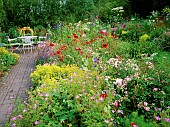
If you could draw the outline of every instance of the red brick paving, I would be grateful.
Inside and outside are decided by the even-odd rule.
[[[30,84],[30,77],[29,79],[30,74],[34,67],[35,63],[36,55],[37,57],[36,53],[28,53],[26,54],[20,54],[20,59],[16,65],[11,68],[7,75],[6,75],[0,79],[0,127],[3,127],[5,123],[9,121],[11,111],[15,108],[15,101],[18,97],[19,98],[22,100],[27,99],[27,95],[26,90],[29,88]]]

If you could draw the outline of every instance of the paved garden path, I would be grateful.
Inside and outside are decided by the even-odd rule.
[[[36,55],[37,57],[36,53],[27,53],[25,54],[20,54],[20,59],[16,65],[12,67],[8,74],[3,77],[0,78],[0,127],[3,127],[5,123],[9,120],[11,111],[14,109],[14,101],[18,98],[19,98],[23,101],[25,99],[27,99],[27,94],[26,90],[29,88],[30,84],[30,79],[29,77],[34,67],[35,63]]]

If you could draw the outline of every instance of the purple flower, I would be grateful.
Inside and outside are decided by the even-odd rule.
[[[170,122],[170,119],[169,118],[165,118],[163,119],[167,122]]]
[[[133,125],[133,127],[139,127],[137,125]]]
[[[157,108],[157,110],[161,111],[163,109],[161,108]]]
[[[39,121],[37,119],[34,123],[35,125],[39,124]]]
[[[157,91],[158,89],[159,88],[154,88],[153,91]]]
[[[48,97],[49,96],[46,92],[44,96]]]
[[[112,114],[113,113],[116,111],[112,110]]]
[[[149,111],[150,109],[150,107],[144,107],[144,108],[145,111]]]
[[[156,121],[157,120],[161,120],[162,119],[158,116],[155,116]]]
[[[113,96],[116,96],[116,91],[114,91]]]
[[[117,29],[117,27],[113,28],[111,28],[111,31],[116,31]]]
[[[144,102],[144,106],[147,106],[149,104],[146,102]]]
[[[24,107],[23,112],[26,112],[28,110],[25,108]]]
[[[104,122],[108,124],[109,122],[109,120],[104,120]]]
[[[123,111],[122,110],[118,110],[118,113],[123,114]]]
[[[12,119],[13,121],[17,121],[15,120],[18,118],[14,117]]]
[[[10,126],[13,127],[17,125],[15,123]]]
[[[94,58],[94,62],[96,63],[97,62],[97,58]]]

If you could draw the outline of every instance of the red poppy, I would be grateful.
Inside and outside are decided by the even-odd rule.
[[[86,56],[86,58],[89,58],[90,57],[87,53]]]
[[[86,42],[86,44],[90,44],[90,42]]]
[[[59,50],[65,51],[66,50],[66,46],[62,46]]]
[[[90,42],[94,42],[95,40],[96,39],[91,39]]]
[[[82,55],[85,53],[81,51],[79,53]]]
[[[62,62],[63,62],[63,58],[60,58],[59,61]]]
[[[103,48],[107,48],[109,44],[107,43],[106,43],[102,44],[102,46]]]
[[[104,98],[103,99],[107,97],[107,96],[106,92],[103,92],[100,96],[100,98]]]
[[[137,125],[133,122],[132,123],[131,121],[130,126],[134,127],[132,126]]]
[[[64,55],[61,55],[63,56],[59,57],[63,59],[64,57]]]
[[[61,51],[58,50],[58,52],[57,50],[55,54],[59,56],[61,55]]]
[[[73,38],[78,39],[78,36],[76,35],[73,36],[75,37]]]
[[[98,36],[98,38],[103,38],[103,36]]]
[[[54,45],[54,43],[50,43],[50,47],[53,47]]]
[[[62,62],[63,62],[64,55],[62,55],[61,57],[60,55],[59,61]]]
[[[67,36],[67,38],[71,38],[71,36]]]
[[[81,48],[80,47],[76,47],[75,50],[79,50],[80,52]]]
[[[118,36],[112,33],[111,32],[111,36],[115,39],[114,40],[118,38]]]
[[[86,31],[84,31],[84,34],[86,34]]]

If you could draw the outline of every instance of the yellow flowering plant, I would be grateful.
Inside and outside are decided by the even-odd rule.
[[[17,61],[20,57],[18,54],[9,52],[5,47],[1,47],[0,50],[0,68],[1,66],[0,71],[2,74],[3,72],[8,70],[12,64],[13,65],[16,64]]]

